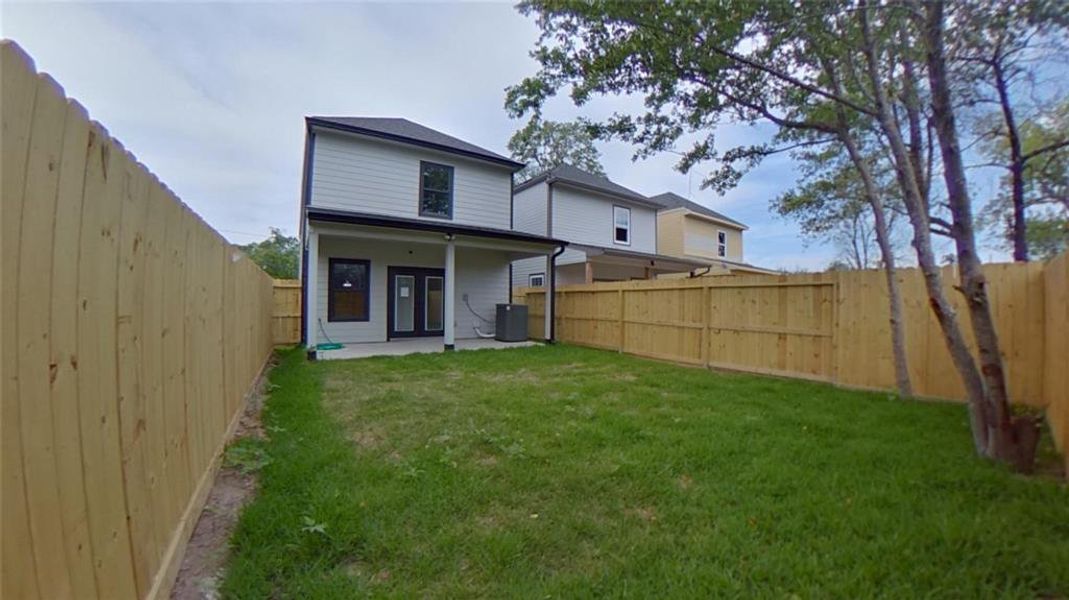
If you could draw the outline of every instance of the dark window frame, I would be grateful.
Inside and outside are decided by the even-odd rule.
[[[726,231],[718,229],[717,232],[717,256],[720,257],[726,258],[728,249],[728,240]]]
[[[528,287],[545,287],[545,272],[535,273],[529,274],[528,281]],[[536,285],[531,281],[536,277],[540,277],[542,282],[542,283]]]
[[[632,212],[630,207],[614,204],[612,214],[612,238],[614,244],[630,246],[632,243],[632,238],[631,234],[633,229]],[[627,212],[627,226],[626,230],[627,234],[627,241],[619,241],[616,236],[617,230],[618,228],[615,217],[617,209],[620,209]]]
[[[451,220],[453,219],[455,198],[454,194],[455,176],[455,169],[453,166],[429,161],[420,161],[419,172],[418,214],[422,217]],[[449,176],[448,190],[443,190],[448,193],[449,205],[447,214],[436,213],[425,210],[423,197],[426,190],[424,182],[424,174],[427,167],[435,167],[447,169]],[[432,189],[430,191],[441,193],[444,191]]]
[[[328,292],[328,322],[369,322],[371,314],[371,264],[370,260],[364,259],[357,259],[337,257],[332,257],[328,259],[328,272],[327,276]],[[334,264],[354,264],[364,266],[366,273],[366,285],[363,291],[365,298],[366,316],[362,318],[338,318],[335,313],[334,290]]]

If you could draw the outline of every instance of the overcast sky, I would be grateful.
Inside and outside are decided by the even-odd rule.
[[[0,9],[0,33],[20,44],[35,60],[38,69],[49,73],[189,205],[235,244],[263,239],[271,225],[296,233],[303,145],[303,116],[316,114],[404,117],[506,155],[507,138],[523,123],[509,119],[503,109],[504,88],[535,72],[536,64],[528,55],[538,35],[533,21],[517,13],[510,4],[13,4],[5,2]],[[604,166],[611,179],[649,196],[669,190],[721,211],[749,225],[744,248],[746,261],[769,267],[820,270],[836,255],[831,247],[804,243],[794,225],[768,213],[769,199],[792,185],[796,173],[788,157],[778,157],[748,175],[739,187],[722,197],[698,187],[705,168],[686,176],[674,170],[672,154],[632,163],[629,145],[601,144]],[[553,119],[603,116],[615,108],[635,106],[636,99],[611,99],[578,109],[562,98],[552,104],[546,114]],[[732,140],[759,139],[762,132],[740,129],[730,132]]]

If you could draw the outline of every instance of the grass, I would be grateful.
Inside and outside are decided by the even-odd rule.
[[[223,591],[234,598],[463,597],[690,597],[721,596],[800,597],[1064,597],[1069,595],[1069,491],[1055,481],[1020,477],[973,457],[965,410],[961,405],[910,402],[813,383],[702,371],[575,347],[561,346],[307,364],[297,351],[286,354],[270,378],[277,387],[264,410],[268,435],[260,495],[242,514]]]

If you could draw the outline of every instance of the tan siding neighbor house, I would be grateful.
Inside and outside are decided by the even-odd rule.
[[[747,226],[718,212],[684,198],[669,191],[650,199],[665,206],[657,214],[657,228],[658,254],[705,261],[711,266],[709,274],[723,274],[727,272],[752,273],[773,273],[774,271],[746,263],[744,257],[743,233]]]

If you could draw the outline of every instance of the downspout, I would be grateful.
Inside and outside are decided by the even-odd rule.
[[[299,212],[300,225],[301,259],[299,274],[301,287],[300,334],[300,344],[307,345],[308,335],[306,317],[305,312],[313,292],[307,288],[307,275],[310,268],[318,268],[318,257],[314,257],[315,263],[311,264],[307,246],[308,225],[307,208],[311,203],[312,173],[314,157],[315,133],[310,124],[306,118],[306,135],[301,194],[301,206]]]
[[[555,318],[556,306],[555,297],[556,289],[555,264],[556,258],[562,254],[566,248],[566,244],[560,244],[558,248],[550,258],[550,267],[548,275],[549,279],[549,286],[547,289],[547,303],[550,313],[550,337],[545,341],[549,344],[555,344]]]

